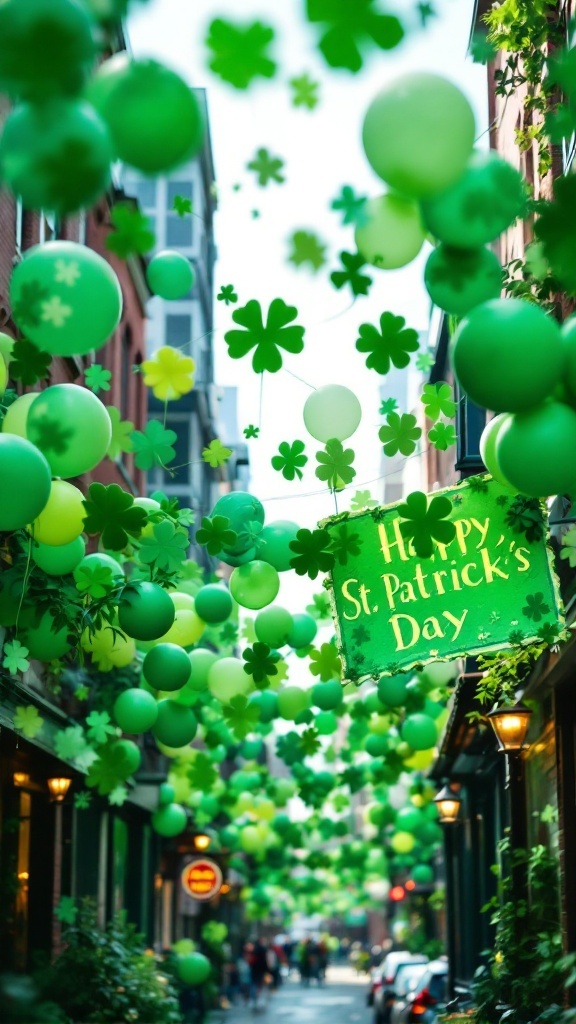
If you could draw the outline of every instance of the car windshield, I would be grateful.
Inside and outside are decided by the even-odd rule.
[[[422,975],[426,969],[426,965],[422,964],[406,964],[400,966],[397,973],[394,984],[394,990],[397,997],[403,997],[414,988],[418,980]]]

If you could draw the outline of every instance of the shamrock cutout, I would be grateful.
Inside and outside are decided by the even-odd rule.
[[[257,439],[259,435],[260,431],[260,427],[250,424],[248,427],[244,428],[243,433],[246,439]]]
[[[284,166],[284,162],[281,158],[272,156],[266,148],[260,148],[256,153],[255,157],[247,165],[247,169],[255,171],[257,176],[257,181],[260,187],[266,187],[272,181],[280,184],[285,182],[285,178],[281,172]]]
[[[525,639],[525,635],[523,631],[519,629],[512,629],[508,635],[508,642],[512,647],[522,646]]]
[[[567,560],[571,568],[576,567],[576,527],[572,526],[562,538],[562,549],[560,553],[560,559]]]
[[[197,790],[203,792],[207,792],[212,788],[218,777],[218,773],[214,767],[209,757],[201,751],[197,755],[187,771],[188,780],[193,790]]]
[[[10,675],[15,675],[19,672],[26,672],[30,665],[28,658],[29,650],[16,639],[3,645],[3,658],[2,665],[9,670]]]
[[[14,380],[20,380],[24,386],[31,386],[39,381],[47,378],[52,359],[51,354],[43,351],[26,339],[21,339],[16,341],[13,347],[10,365],[10,377]]]
[[[272,467],[277,471],[281,472],[285,479],[291,481],[295,479],[302,480],[303,476],[301,469],[308,462],[308,457],[304,454],[305,448],[305,443],[299,440],[290,443],[286,441],[281,442],[278,449],[279,454],[272,457],[271,462]]]
[[[77,589],[82,594],[96,600],[103,598],[114,589],[116,582],[111,568],[106,566],[99,566],[93,567],[80,564],[74,570],[73,574]]]
[[[434,384],[424,384],[421,397],[421,401],[424,407],[427,418],[435,423],[442,415],[449,419],[453,418],[455,414],[457,406],[452,397],[452,389],[450,385],[444,382]]]
[[[305,611],[318,621],[331,621],[331,611],[330,600],[327,592],[323,590],[320,593],[313,595],[311,605],[306,606]]]
[[[327,441],[324,449],[316,453],[316,458],[319,464],[314,473],[321,481],[325,481],[331,490],[340,490],[352,481],[356,473],[352,466],[354,455],[353,449],[344,449],[340,440],[332,439]]]
[[[360,511],[371,508],[377,507],[378,502],[373,499],[369,490],[358,490],[351,499],[351,503],[350,505],[351,511]]]
[[[107,410],[110,418],[112,429],[111,439],[107,454],[110,459],[114,461],[118,460],[121,456],[123,452],[128,452],[132,451],[131,435],[134,431],[134,424],[130,421],[123,421],[119,410],[113,406],[108,406]]]
[[[511,527],[514,533],[523,533],[529,543],[537,542],[544,537],[544,522],[539,500],[518,495],[514,499],[506,512],[505,519],[507,525]],[[568,530],[567,536],[572,532]],[[566,537],[562,542],[565,543]]]
[[[421,436],[423,430],[416,426],[416,417],[410,414],[399,414],[392,412],[387,415],[386,424],[379,429],[379,437],[383,444],[384,453],[388,456],[394,456],[399,452],[406,457],[413,454],[416,449],[416,443]]]
[[[100,533],[103,547],[116,551],[122,550],[129,543],[129,537],[139,537],[147,522],[147,514],[144,509],[134,505],[134,498],[117,484],[103,485],[93,481],[88,490],[88,497],[82,501],[87,512],[84,521],[86,532],[90,535]]]
[[[180,218],[184,218],[187,214],[192,214],[193,208],[192,200],[190,198],[186,198],[178,194],[174,199],[172,210],[177,213]]]
[[[83,685],[78,686],[74,692],[75,699],[81,702],[87,700],[90,693],[90,688],[85,684],[81,684]]]
[[[39,327],[41,320],[41,313],[42,303],[49,295],[49,291],[38,280],[32,280],[23,284],[20,288],[17,299],[12,308],[12,317],[19,327],[24,333],[27,327]]]
[[[153,537],[144,536],[140,541],[139,560],[145,564],[167,572],[178,572],[182,563],[186,558],[188,548],[190,543],[187,531],[177,527],[167,519],[153,526]]]
[[[255,372],[277,372],[283,366],[280,348],[294,354],[300,353],[304,347],[304,328],[298,325],[287,326],[297,317],[298,311],[296,307],[289,306],[281,299],[274,299],[269,307],[266,324],[264,324],[261,304],[253,299],[232,314],[232,320],[245,330],[229,330],[224,337],[229,349],[230,358],[239,359],[255,348],[252,365]]]
[[[544,602],[544,596],[542,592],[538,592],[526,596],[526,606],[523,607],[522,612],[526,618],[539,622],[550,610],[549,606]]]
[[[420,17],[422,27],[426,27],[429,19],[430,19],[436,16],[436,11],[433,5],[428,2],[419,2],[416,7]]]
[[[258,21],[250,23],[243,27],[218,17],[210,23],[206,46],[213,52],[209,64],[210,69],[222,79],[239,90],[246,90],[257,77],[272,78],[276,71],[276,64],[269,56],[267,51],[275,36],[274,29]]]
[[[433,355],[429,350],[418,354],[415,365],[420,372],[426,373],[434,364],[434,359]]]
[[[341,785],[349,787],[351,793],[358,792],[364,786],[366,781],[364,769],[359,766],[350,766],[341,773],[340,777]]]
[[[72,307],[62,302],[62,299],[58,296],[52,296],[41,304],[41,319],[43,322],[50,323],[54,328],[58,329],[65,326],[67,319],[72,315],[73,311]]]
[[[116,727],[112,725],[110,715],[105,711],[100,712],[96,711],[92,711],[88,716],[86,720],[88,739],[97,744],[105,744],[111,735],[116,735],[117,731]]]
[[[380,317],[380,330],[370,324],[362,324],[359,328],[359,337],[356,342],[356,349],[362,353],[369,353],[366,362],[367,368],[374,369],[377,373],[384,375],[388,373],[392,365],[398,368],[407,367],[410,361],[410,353],[418,350],[418,331],[405,327],[406,321],[402,316],[395,316],[389,312],[385,312]]]
[[[96,788],[100,796],[110,795],[116,787],[124,782],[131,774],[131,763],[127,752],[119,742],[113,741],[99,749],[97,760],[92,763],[88,769],[86,781],[87,787]]]
[[[355,557],[359,555],[361,546],[360,541],[360,536],[357,532],[353,532],[351,528],[348,524],[344,523],[330,530],[332,538],[331,549],[340,565],[346,565],[348,561],[349,556]]]
[[[302,230],[298,230],[292,234],[290,239],[291,251],[288,260],[297,267],[307,265],[315,274],[326,262],[326,247],[320,240],[317,235],[312,232]]]
[[[384,51],[395,48],[403,39],[404,31],[399,19],[393,15],[380,13],[374,0],[354,0],[353,6],[346,0],[307,0],[306,9],[308,20],[313,23],[321,23],[325,26],[317,47],[332,68],[344,68],[356,74],[363,66],[363,47],[371,42]]]
[[[323,529],[318,529],[311,531],[307,529],[299,529],[295,539],[289,542],[289,549],[295,553],[294,557],[290,560],[290,564],[297,574],[302,576],[308,575],[310,579],[315,579],[320,572],[328,572],[333,568],[335,561],[334,556],[330,549],[331,543],[330,537],[327,531]]]
[[[92,798],[92,794],[87,791],[82,791],[74,795],[74,805],[75,809],[79,810],[88,809],[91,803]]]
[[[234,289],[234,285],[221,286],[220,291],[217,296],[217,301],[223,301],[226,305],[238,303],[238,296]]]
[[[15,730],[22,732],[25,737],[29,739],[34,739],[42,729],[44,724],[44,720],[40,715],[37,708],[31,705],[25,706],[17,705],[13,721],[13,726]]]
[[[202,450],[202,457],[203,461],[209,464],[213,468],[218,468],[225,464],[233,453],[232,449],[225,447],[219,439],[213,439],[210,444]]]
[[[160,420],[152,419],[147,422],[144,432],[134,431],[131,435],[132,448],[135,453],[135,464],[139,469],[148,470],[155,466],[159,466],[163,468],[175,458],[175,450],[172,446],[177,441],[177,435],[175,431],[164,428]]]
[[[97,364],[93,364],[86,369],[84,374],[86,386],[96,395],[101,391],[110,391],[111,386],[110,383],[112,375],[110,371]]]
[[[366,225],[368,219],[365,209],[367,201],[367,196],[357,196],[351,186],[346,185],[342,187],[340,196],[333,200],[330,209],[343,213],[342,225],[354,224],[358,228]]]
[[[369,288],[373,282],[371,278],[366,275],[360,274],[360,269],[366,265],[366,261],[360,253],[349,253],[345,251],[340,253],[340,259],[344,269],[332,272],[330,278],[336,289],[340,290],[346,285],[350,286],[353,296],[363,295],[367,295]]]
[[[59,903],[56,909],[55,915],[60,922],[71,925],[74,924],[78,913],[78,909],[75,905],[74,899],[70,896],[61,896]]]
[[[498,52],[497,48],[489,38],[486,31],[479,30],[473,33],[469,48],[469,52],[474,63],[484,65],[491,63],[495,58]]]
[[[573,239],[576,228],[576,181],[572,175],[558,177],[554,183],[554,201],[540,204],[540,215],[534,225],[535,236],[542,242],[544,255],[549,264],[553,274],[570,294],[576,294],[576,270],[573,257]]]
[[[488,481],[482,476],[477,476],[467,477],[466,484],[474,493],[478,494],[487,493],[488,489]]]
[[[119,784],[108,794],[108,803],[113,806],[122,806],[126,801],[128,794],[128,790],[126,786]]]
[[[558,626],[552,623],[544,623],[539,626],[536,632],[541,641],[549,646],[553,646],[558,643],[560,638]]]
[[[54,739],[54,746],[57,756],[62,760],[76,760],[82,753],[85,749],[87,745],[83,730],[81,726],[77,725],[56,732]]]
[[[203,517],[200,529],[197,530],[195,539],[198,544],[205,547],[210,555],[217,556],[222,549],[232,547],[238,539],[238,535],[234,530],[230,528],[230,519],[224,516],[217,515],[212,517]]]
[[[301,760],[302,756],[300,737],[296,731],[291,731],[286,734],[278,738],[276,745],[276,752],[278,756],[285,764],[289,766],[293,765]]]
[[[452,505],[449,499],[443,496],[434,496],[429,503],[426,495],[416,490],[407,497],[405,503],[398,505],[397,510],[401,520],[400,525],[400,530],[403,537],[411,540],[415,552],[419,558],[430,558],[434,552],[433,541],[445,545],[449,544],[455,537],[456,531],[454,524],[446,521],[452,510]]]
[[[152,359],[143,361],[141,368],[145,385],[151,388],[155,397],[162,401],[169,401],[178,399],[192,390],[194,386],[194,380],[195,362],[191,357],[183,355],[176,349],[170,346],[163,346],[156,351]]]
[[[143,255],[153,249],[156,241],[149,219],[141,212],[134,203],[120,202],[113,206],[110,215],[110,219],[114,229],[107,237],[105,243],[107,249],[115,254],[121,259],[125,260],[131,255]]]
[[[445,451],[457,442],[457,437],[454,426],[443,422],[439,422],[432,427],[428,434],[428,439],[437,450]]]
[[[315,676],[319,677],[320,681],[327,682],[336,679],[340,679],[342,675],[342,665],[341,660],[333,644],[329,643],[323,643],[319,650],[313,650],[310,654],[310,673]]]
[[[386,416],[388,413],[396,411],[398,407],[398,401],[394,398],[390,398],[381,401],[380,408],[380,415]]]
[[[320,87],[318,82],[314,81],[308,73],[305,73],[300,76],[291,78],[289,82],[292,89],[292,105],[295,107],[305,107],[309,110],[315,109],[319,102],[318,91]]]
[[[238,695],[233,697],[228,705],[224,705],[222,710],[226,723],[234,734],[236,738],[243,740],[249,733],[253,731],[260,718],[260,710],[258,705],[249,702],[245,695]]]
[[[304,757],[308,756],[312,756],[320,750],[321,744],[318,731],[312,727],[304,730],[300,738],[300,746]],[[323,803],[323,794],[321,794],[322,801]]]
[[[58,454],[63,454],[68,448],[73,432],[72,428],[67,429],[62,427],[59,420],[46,414],[36,418],[33,425],[30,426],[30,438],[44,453],[51,452]]]
[[[253,646],[243,650],[242,657],[246,663],[243,667],[245,672],[252,677],[254,683],[268,682],[270,677],[278,675],[278,670],[276,664],[280,658],[279,654],[271,652],[271,648],[266,643],[255,642]]]

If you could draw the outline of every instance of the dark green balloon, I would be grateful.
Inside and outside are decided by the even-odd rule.
[[[431,254],[425,267],[424,276],[425,287],[433,303],[441,309],[455,316],[461,317],[480,304],[499,297],[502,289],[502,269],[498,259],[492,251],[486,248],[463,250],[450,249],[444,245],[439,245]]]
[[[266,525],[261,532],[258,541],[258,549],[257,558],[270,563],[279,572],[291,570],[290,561],[294,556],[294,552],[289,548],[290,542],[294,540],[300,527],[295,522],[279,520]]]
[[[124,691],[119,695],[114,704],[113,715],[116,722],[124,733],[140,734],[148,731],[155,723],[158,712],[158,707],[155,698],[145,690],[137,688],[131,688]]]
[[[172,838],[182,833],[186,827],[187,823],[187,815],[185,809],[177,803],[170,803],[159,808],[152,816],[152,828],[160,835],[167,838]]]
[[[337,708],[342,704],[343,698],[343,688],[338,680],[331,681],[318,683],[312,688],[311,695],[312,704],[324,711],[331,711]]]
[[[496,444],[497,461],[506,480],[519,491],[532,497],[547,497],[557,494],[572,493],[576,487],[576,467],[574,456],[576,449],[576,410],[559,402],[550,401],[531,411],[510,416],[499,433]]]
[[[76,0],[5,0],[0,6],[0,90],[13,96],[43,100],[52,94],[74,93],[82,88],[84,77],[96,55],[96,49],[93,33],[93,24],[84,5]]]
[[[122,591],[118,607],[118,619],[120,627],[128,636],[140,641],[149,641],[157,639],[166,634],[174,622],[175,614],[175,607],[167,592],[157,584],[139,581],[128,586]]]
[[[0,433],[0,533],[23,528],[35,520],[47,504],[51,490],[51,477],[49,465],[44,455],[29,441],[16,435]]]
[[[191,290],[194,284],[194,273],[190,260],[177,251],[165,250],[155,255],[150,262],[147,269],[147,280],[153,294],[165,300],[175,300],[184,299]]]
[[[221,584],[207,584],[200,589],[195,597],[195,611],[204,622],[211,624],[223,623],[230,615],[233,608],[233,601],[227,588]]]
[[[438,731],[436,726],[434,720],[427,715],[421,713],[417,713],[408,716],[405,720],[401,728],[401,736],[403,741],[411,747],[413,751],[427,750],[435,746],[438,738]]]
[[[403,675],[397,675],[395,676],[382,676],[379,681],[377,689],[378,695],[382,703],[390,707],[400,706],[405,702],[408,692],[407,688],[408,678]]]
[[[317,624],[313,617],[306,613],[297,613],[292,616],[293,622],[292,628],[288,637],[288,642],[290,646],[296,650],[306,647],[313,642],[317,633]]]
[[[180,646],[170,643],[162,643],[152,648],[145,656],[142,669],[145,678],[149,685],[158,690],[167,691],[173,691],[178,690],[188,682],[191,674],[191,664],[188,654]]]
[[[168,747],[179,748],[187,745],[194,739],[197,729],[197,721],[196,717],[191,709],[170,699],[165,699],[158,702],[158,716],[152,730],[155,738]]]

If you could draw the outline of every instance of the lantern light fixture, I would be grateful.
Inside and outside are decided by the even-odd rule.
[[[70,778],[58,777],[47,779],[47,784],[53,801],[57,803],[63,802],[70,787],[72,781]]]
[[[441,823],[450,824],[457,821],[462,801],[458,794],[449,785],[445,785],[434,799],[438,810]]]
[[[527,733],[532,712],[529,708],[519,703],[513,706],[493,709],[487,716],[497,738],[499,751],[505,753],[519,753],[523,748]]]

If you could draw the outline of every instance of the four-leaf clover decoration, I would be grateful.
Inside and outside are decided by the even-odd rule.
[[[121,551],[128,543],[129,537],[138,538],[147,522],[147,514],[144,509],[134,505],[134,498],[117,484],[104,485],[93,481],[88,490],[88,497],[82,501],[87,512],[84,521],[87,534],[101,534],[103,546],[115,551]]]
[[[366,261],[360,253],[350,253],[343,250],[340,254],[340,259],[344,269],[332,272],[330,278],[336,289],[340,290],[346,285],[350,286],[353,296],[367,295],[373,279],[364,274],[360,273],[361,268],[366,265]]]
[[[19,672],[24,672],[28,669],[30,664],[28,658],[29,650],[16,639],[15,640],[5,643],[3,649],[3,656],[2,665],[9,670],[10,675],[15,675]]]
[[[225,447],[220,440],[216,438],[210,442],[208,446],[203,449],[202,454],[202,459],[213,468],[219,468],[227,462],[232,454],[232,449]]]
[[[193,210],[193,206],[191,198],[187,198],[177,194],[174,198],[173,207],[172,206],[173,211],[177,213],[180,218],[184,218],[187,214],[192,214]]]
[[[33,739],[38,735],[42,728],[45,720],[41,717],[37,708],[31,705],[26,706],[18,705],[14,716],[13,725],[15,729],[23,734],[27,739]]]
[[[412,541],[413,548],[419,558],[430,558],[434,552],[434,541],[443,545],[449,544],[454,538],[456,534],[456,529],[453,523],[446,520],[452,511],[452,504],[446,496],[434,496],[429,503],[426,494],[416,491],[407,496],[405,503],[399,504],[397,510],[401,520],[400,529],[402,536]]]
[[[111,568],[107,566],[93,566],[80,564],[75,568],[73,573],[76,586],[79,592],[96,600],[104,597],[114,589],[116,582]]]
[[[300,738],[300,744],[303,756],[312,756],[320,750],[321,744],[318,731],[312,727],[304,730]]]
[[[434,359],[433,354],[429,351],[422,351],[417,355],[415,366],[421,372],[426,373],[434,364]]]
[[[318,676],[321,681],[326,682],[335,679],[340,679],[342,674],[342,663],[337,651],[333,644],[327,643],[323,643],[319,650],[312,650],[310,654],[310,671],[312,675]]]
[[[135,453],[135,463],[138,468],[148,470],[157,465],[164,467],[175,458],[175,450],[172,446],[177,441],[177,435],[175,431],[165,428],[159,420],[153,418],[147,422],[144,432],[134,431],[131,436],[131,442],[132,448]]]
[[[362,324],[359,328],[359,337],[356,342],[356,349],[362,353],[369,353],[365,365],[383,376],[388,373],[392,365],[398,368],[407,367],[410,361],[410,353],[418,350],[418,332],[410,328],[406,328],[406,322],[404,318],[385,311],[380,317],[380,330],[370,324]]]
[[[439,450],[444,451],[456,443],[457,437],[454,426],[443,422],[439,422],[432,427],[428,434],[428,438],[434,447]]]
[[[273,156],[264,148],[260,148],[256,153],[253,159],[247,165],[247,169],[252,170],[257,173],[257,181],[260,187],[266,187],[269,182],[273,181],[279,184],[284,183],[285,178],[281,172],[284,166],[284,162],[282,158]]]
[[[249,424],[248,427],[243,429],[243,433],[246,439],[258,439],[260,431],[260,427],[258,427],[253,424]]]
[[[357,196],[351,186],[346,185],[342,187],[340,195],[332,201],[330,208],[335,211],[341,212],[343,216],[342,225],[353,224],[358,227],[364,226],[367,222],[368,218],[365,209],[367,201],[367,196]]]
[[[313,80],[308,73],[303,73],[302,75],[292,78],[289,83],[292,89],[292,105],[295,107],[305,107],[309,110],[313,110],[318,105],[319,99],[318,95],[319,83]]]
[[[316,458],[319,464],[315,471],[315,475],[321,480],[326,482],[331,490],[340,490],[352,481],[357,472],[352,466],[354,458],[354,449],[344,449],[341,441],[334,439],[329,439],[325,445],[325,449],[316,453]]]
[[[132,254],[143,255],[153,249],[156,240],[149,220],[134,204],[126,202],[119,202],[112,207],[110,219],[114,229],[107,237],[105,244],[107,249],[125,260]]]
[[[233,546],[238,538],[237,532],[230,528],[230,521],[228,517],[216,515],[212,517],[203,517],[200,529],[197,530],[195,538],[198,544],[205,547],[210,555],[216,556],[224,548],[229,548]]]
[[[157,350],[152,358],[143,362],[141,367],[143,375],[144,384],[152,389],[154,396],[162,401],[169,401],[177,399],[191,391],[194,386],[195,361],[190,357],[184,355],[171,346],[164,346]]]
[[[248,734],[253,731],[260,717],[260,710],[258,705],[249,702],[247,698],[243,695],[239,695],[232,698],[229,704],[223,706],[223,713],[226,723],[238,739],[245,739]]]
[[[456,411],[456,404],[452,396],[452,389],[450,385],[444,382],[435,384],[425,383],[422,390],[421,401],[424,407],[427,418],[434,423],[442,416],[452,420]]]
[[[110,459],[115,460],[119,459],[122,453],[132,451],[132,447],[131,436],[134,431],[134,424],[130,421],[123,421],[119,410],[113,406],[108,406],[107,409],[110,419],[112,427],[112,434],[110,443],[107,454]]]
[[[543,515],[539,500],[521,495],[517,495],[506,512],[505,519],[507,525],[511,527],[514,533],[523,533],[530,544],[542,539],[545,533]],[[562,543],[573,543],[566,542],[566,538],[573,531],[569,530]],[[560,557],[565,557],[562,552]]]
[[[187,774],[188,780],[192,788],[199,791],[206,792],[210,790],[218,777],[218,774],[209,757],[202,752],[198,752],[194,760],[188,769]]]
[[[315,233],[304,230],[298,230],[292,234],[290,239],[291,251],[288,260],[297,267],[308,266],[315,274],[326,262],[326,247],[321,241]]]
[[[75,904],[74,899],[70,896],[63,895],[60,899],[58,906],[55,913],[58,920],[62,923],[72,925],[74,924],[78,913],[78,909]]]
[[[403,40],[404,32],[401,22],[393,15],[380,12],[374,0],[354,0],[353,5],[347,0],[307,0],[306,8],[308,20],[313,23],[323,23],[323,28],[318,47],[328,64],[334,68],[343,68],[355,73],[363,67],[363,45],[372,43],[383,50],[393,49]]]
[[[38,349],[34,344],[24,338],[16,341],[13,347],[10,365],[10,377],[15,380],[20,380],[24,386],[31,386],[47,377],[52,358],[51,354]]]
[[[320,572],[328,572],[334,567],[335,557],[331,550],[331,539],[329,533],[323,529],[309,530],[304,528],[298,531],[294,540],[289,542],[289,549],[294,552],[294,556],[289,563],[297,574],[302,576],[308,575],[310,579],[315,579]]]
[[[243,667],[245,672],[252,677],[254,683],[262,683],[269,680],[270,676],[276,676],[278,672],[276,663],[280,657],[279,653],[273,652],[267,644],[257,641],[250,647],[245,648],[241,655],[246,663]]]
[[[238,296],[232,284],[228,285],[222,286],[216,300],[224,302],[226,305],[238,303]]]
[[[168,519],[154,525],[152,537],[144,536],[140,541],[139,557],[141,562],[167,572],[178,571],[182,563],[186,558],[188,548],[190,543],[187,530],[174,526]]]
[[[407,457],[416,451],[416,443],[421,436],[422,430],[416,424],[416,417],[410,414],[400,414],[394,412],[387,414],[386,424],[379,429],[379,437],[383,444],[384,451],[387,456],[395,456],[398,452]]]
[[[551,610],[544,600],[544,596],[542,592],[538,592],[526,596],[526,604],[521,611],[526,618],[539,622]]]
[[[370,491],[366,490],[358,490],[351,499],[350,507],[351,511],[359,511],[366,509],[377,507],[378,502],[372,498]]]
[[[93,710],[88,716],[86,720],[88,739],[98,745],[105,744],[110,736],[117,734],[117,729],[111,722],[110,715],[105,711],[100,712]]]
[[[104,368],[99,364],[93,364],[86,369],[84,376],[86,385],[95,395],[102,391],[110,391],[111,386],[110,382],[112,377],[111,371]]]
[[[210,69],[226,82],[241,90],[246,90],[257,77],[272,78],[276,70],[276,64],[270,57],[267,51],[275,36],[274,29],[258,21],[242,26],[217,17],[210,24],[206,44],[212,53],[209,63]]]
[[[346,565],[349,556],[355,557],[359,555],[361,547],[360,536],[348,523],[343,523],[331,529],[332,542],[331,549],[340,565]]]
[[[572,568],[576,567],[576,527],[572,526],[562,538],[562,548],[560,554],[561,559],[568,560],[570,567]]]
[[[279,453],[271,458],[271,466],[277,471],[281,472],[285,479],[291,481],[297,478],[302,481],[303,476],[302,469],[308,461],[308,457],[304,454],[305,448],[305,443],[299,440],[290,443],[286,441],[281,442],[278,449]]]
[[[282,357],[280,348],[294,354],[300,353],[304,347],[304,328],[298,325],[287,326],[297,317],[298,311],[296,307],[289,306],[281,299],[274,299],[270,305],[265,325],[263,318],[262,307],[258,301],[252,300],[232,314],[232,320],[245,330],[230,330],[224,335],[229,351],[230,358],[240,359],[255,348],[252,365],[255,372],[276,372],[282,368]]]
[[[394,398],[389,398],[381,401],[379,412],[381,416],[386,416],[388,413],[396,411],[398,407],[398,401]]]

